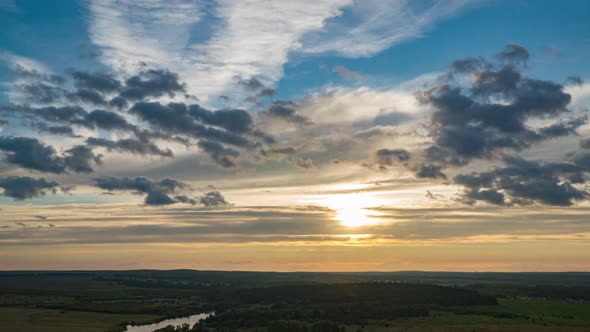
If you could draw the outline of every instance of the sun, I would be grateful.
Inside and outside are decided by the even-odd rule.
[[[349,194],[344,194],[328,195],[322,198],[320,204],[324,205],[329,208],[335,211],[336,213],[334,218],[343,225],[349,227],[357,227],[373,225],[379,223],[378,212],[370,209],[371,208],[381,205],[381,200],[370,193],[351,193]]]

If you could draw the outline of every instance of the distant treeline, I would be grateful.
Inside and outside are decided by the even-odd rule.
[[[501,297],[521,297],[540,298],[558,300],[590,301],[590,287],[586,286],[570,286],[548,285],[534,285],[530,286],[520,285],[489,285],[471,285],[467,287],[492,296]]]
[[[203,325],[217,328],[264,327],[275,321],[300,321],[310,324],[321,321],[347,325],[364,325],[370,320],[393,320],[398,318],[427,316],[431,308],[497,304],[496,298],[480,294],[471,290],[433,285],[373,282],[375,283],[355,283],[328,285],[314,285],[286,286],[238,290],[228,297],[221,295],[217,300],[216,314],[205,320]]]

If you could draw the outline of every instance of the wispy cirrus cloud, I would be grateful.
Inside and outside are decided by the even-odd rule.
[[[184,0],[167,1],[155,0],[132,2],[120,0],[94,1],[90,4],[91,17],[91,40],[103,49],[101,60],[118,71],[127,73],[141,63],[177,71],[190,88],[189,92],[203,101],[215,102],[215,97],[226,95],[228,90],[233,90],[231,95],[239,94],[238,81],[242,78],[256,77],[267,86],[273,86],[283,75],[283,65],[289,61],[290,53],[305,54],[314,54],[334,52],[347,57],[369,56],[405,40],[418,37],[436,21],[457,11],[474,1],[465,0],[415,2],[395,0],[385,1],[319,0],[262,2],[251,0],[243,1],[221,0],[205,5],[196,2]],[[207,29],[200,29],[198,25],[207,25]],[[240,101],[244,98],[234,98]]]
[[[339,14],[338,8],[349,3],[349,0],[334,0],[295,2],[284,1],[268,3],[256,1],[218,1],[208,19],[219,19],[211,36],[206,36],[203,43],[191,43],[191,30],[200,19],[199,5],[195,2],[182,0],[169,2],[159,0],[145,1],[139,3],[113,0],[92,2],[90,8],[92,14],[91,35],[93,42],[104,49],[101,60],[117,70],[124,72],[141,62],[167,68],[179,73],[191,88],[190,92],[205,100],[212,96],[219,95],[226,89],[236,85],[236,77],[251,77],[258,76],[265,82],[276,82],[282,75],[282,66],[287,60],[289,50],[299,47],[298,40],[304,33],[321,28],[325,19]]]
[[[306,53],[318,53],[331,52],[350,57],[361,57],[370,56],[401,42],[411,39],[420,37],[437,22],[480,0],[434,0],[422,1],[400,0],[355,0],[353,4],[345,9],[343,16],[328,21],[322,30],[305,36],[302,51]]]

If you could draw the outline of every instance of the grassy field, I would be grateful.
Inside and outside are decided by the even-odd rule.
[[[348,328],[346,332],[355,332],[360,329],[364,332],[427,331],[504,331],[508,332],[517,331],[545,331],[549,332],[584,331],[590,331],[590,304],[562,301],[535,299],[500,299],[498,306],[473,306],[466,309],[481,314],[461,314],[439,311],[432,312],[430,316],[425,318],[408,319],[382,323],[374,326],[368,326],[363,329],[357,326]],[[505,314],[519,316],[510,318],[501,317]]]
[[[17,307],[0,307],[0,326],[2,331],[13,332],[104,332],[116,327],[123,321],[146,321],[155,318],[155,316],[145,315],[127,315],[98,313],[79,311],[65,311],[35,308]]]

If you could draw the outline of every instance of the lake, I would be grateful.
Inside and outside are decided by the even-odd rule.
[[[163,328],[169,325],[175,326],[180,325],[187,323],[192,327],[195,324],[202,319],[208,317],[211,313],[204,313],[200,314],[197,314],[186,317],[170,319],[165,320],[157,323],[145,325],[133,326],[127,326],[126,332],[152,332],[157,329]]]

